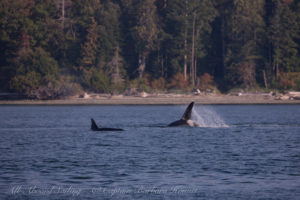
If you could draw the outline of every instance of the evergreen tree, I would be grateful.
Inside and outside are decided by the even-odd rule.
[[[184,79],[187,80],[187,67],[188,57],[187,59],[188,51],[187,43],[188,37],[188,0],[181,1],[179,0],[171,0],[167,2],[166,15],[167,20],[166,31],[169,35],[167,44],[166,48],[168,49],[167,52],[169,59],[167,62],[167,65],[171,66],[170,73],[171,77],[181,71],[184,75]]]
[[[215,0],[214,5],[216,9],[218,14],[212,24],[212,28],[213,28],[209,42],[205,45],[210,47],[208,50],[208,55],[204,61],[206,65],[209,70],[207,72],[211,73],[215,78],[216,81],[222,86],[221,89],[225,89],[224,86],[225,65],[226,47],[229,40],[228,35],[230,28],[229,23],[230,15],[233,9],[233,0]]]
[[[119,5],[110,1],[104,1],[97,18],[99,22],[99,38],[100,43],[98,61],[100,68],[103,68],[104,73],[108,75],[110,79],[111,89],[117,91],[121,91],[124,87],[124,79],[126,74],[124,68],[124,60],[122,56],[122,50],[120,47],[123,41],[121,37],[121,24],[120,26],[121,10]]]
[[[298,31],[296,37],[295,35],[296,40],[295,40],[297,44],[297,53],[298,51],[297,58],[297,64],[295,66],[295,72],[300,72],[300,1],[295,1],[295,7],[294,5],[295,10],[293,11],[296,13],[297,21],[296,19],[297,23],[297,27]],[[299,89],[300,87],[300,81],[299,83]]]
[[[80,69],[89,69],[96,66],[97,62],[96,55],[97,55],[98,47],[98,41],[99,37],[98,35],[99,27],[96,21],[92,18],[90,26],[87,31],[86,40],[84,44],[82,45],[81,50],[81,56]]]
[[[93,85],[95,86],[95,82],[100,78],[94,79],[92,83],[92,78],[95,73],[95,72],[99,70],[97,67],[97,57],[99,48],[98,44],[99,36],[98,34],[99,30],[99,26],[95,20],[96,19],[92,18],[90,26],[87,31],[86,40],[82,45],[81,48],[81,58],[78,73],[80,75],[82,84],[88,89],[92,89]]]
[[[111,79],[111,83],[112,89],[116,91],[122,91],[120,90],[124,89],[124,69],[122,68],[123,60],[121,56],[120,55],[120,50],[118,45],[115,50],[115,54],[111,61],[107,64],[109,68],[108,74],[109,73]]]
[[[38,97],[40,93],[45,93],[44,97],[49,98],[57,97],[62,85],[70,81],[76,81],[82,85],[85,90],[99,92],[122,91],[129,82],[131,86],[149,90],[150,84],[156,89],[163,89],[163,87],[189,89],[193,87],[204,88],[215,80],[223,90],[235,87],[252,88],[258,84],[283,89],[300,88],[300,22],[300,0],[142,0],[0,0],[0,92],[12,90],[29,95]]]
[[[297,44],[295,41],[296,38],[299,37],[299,28],[298,24],[296,20],[296,14],[290,9],[288,1],[280,0],[273,0],[272,3],[273,4],[272,17],[270,21],[269,34],[269,38],[271,49],[270,47],[271,56],[270,54],[271,62],[271,66],[272,68],[268,70],[271,71],[275,74],[277,79],[279,78],[281,72],[290,72],[295,71],[298,67],[297,57],[298,55]]]
[[[31,92],[38,89],[39,87],[47,85],[54,82],[58,80],[58,67],[57,63],[51,56],[48,52],[41,48],[36,48],[33,50],[29,50],[24,54],[21,55],[16,63],[16,74],[10,82],[10,87],[14,90],[21,93],[31,96]]]
[[[32,23],[29,19],[30,14],[32,9],[34,5],[34,1],[32,0],[25,1],[19,0],[12,1],[8,0],[0,1],[0,55],[1,53],[0,60],[0,90],[7,90],[10,88],[9,83],[10,79],[15,76],[16,71],[14,63],[17,53],[19,49],[19,44],[21,46],[22,34],[27,31],[27,27]]]
[[[120,9],[119,5],[109,1],[105,3],[104,3],[100,10],[99,14],[96,17],[97,21],[99,24],[99,42],[100,44],[99,49],[99,53],[100,65],[102,66],[111,61],[115,54],[115,50],[118,49],[118,53],[122,52],[121,51],[119,47],[122,42],[121,36],[120,23]]]
[[[192,23],[191,30],[192,35],[191,46],[190,72],[193,86],[195,85],[197,78],[197,71],[205,71],[205,65],[207,64],[197,66],[200,60],[206,58],[209,48],[208,46],[211,32],[212,31],[211,22],[215,19],[216,15],[216,10],[210,0],[204,0],[202,1],[197,1],[193,2],[191,9],[192,13],[191,19]]]
[[[35,0],[35,4],[33,8],[30,16],[31,24],[27,26],[27,32],[30,37],[31,47],[40,47],[51,54],[51,57],[60,62],[64,56],[62,55],[64,50],[63,46],[65,38],[64,33],[61,28],[61,22],[58,20],[60,15],[57,9],[55,1],[51,0]]]
[[[231,31],[227,34],[229,34],[229,43],[227,44],[227,48],[226,63],[227,67],[226,76],[227,80],[233,85],[237,85],[248,88],[252,88],[256,86],[256,69],[260,59],[262,59],[261,56],[262,40],[264,33],[264,28],[265,24],[263,19],[264,13],[264,0],[255,0],[251,1],[245,0],[233,0],[234,9],[231,15],[230,21],[230,25]]]
[[[132,2],[135,3],[136,14],[135,12],[135,24],[133,28],[132,29],[133,38],[137,39],[136,40],[136,48],[139,56],[138,61],[138,69],[139,77],[142,78],[146,68],[146,60],[151,50],[153,50],[155,47],[156,42],[158,34],[157,21],[157,13],[156,9],[155,0],[147,0],[141,1],[137,0]]]
[[[77,51],[75,51],[71,49],[69,53],[75,58],[73,61],[73,65],[75,65],[74,61],[78,64],[81,62],[82,58],[81,59],[82,53],[82,45],[86,42],[86,38],[88,33],[88,29],[90,28],[92,23],[97,22],[97,16],[100,11],[101,5],[100,0],[72,0],[73,3],[71,8],[70,11],[69,17],[72,22],[73,25],[75,41],[71,42],[70,47],[71,48],[75,49]]]
[[[197,60],[203,58],[206,54],[205,41],[209,36],[211,29],[210,23],[213,21],[216,16],[216,11],[211,1],[205,0],[198,1],[194,0],[189,0],[181,1],[177,0],[168,1],[167,10],[167,31],[171,36],[169,40],[169,44],[170,64],[173,68],[174,73],[183,72],[185,80],[187,80],[188,64],[190,64],[190,76],[194,85],[195,83],[197,71]]]

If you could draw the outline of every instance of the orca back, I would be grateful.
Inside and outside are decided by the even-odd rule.
[[[104,128],[106,127],[99,128],[93,118],[91,118],[91,130],[94,131],[124,131],[123,129],[115,128]]]

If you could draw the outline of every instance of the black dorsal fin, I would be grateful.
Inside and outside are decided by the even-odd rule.
[[[92,130],[96,130],[99,129],[96,123],[92,117],[91,120],[91,128]]]
[[[183,120],[187,120],[191,119],[192,110],[194,103],[195,102],[191,102],[186,109],[181,119]]]

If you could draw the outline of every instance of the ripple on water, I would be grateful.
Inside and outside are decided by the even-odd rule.
[[[294,117],[300,115],[299,105],[291,106],[196,106],[194,118],[201,117],[203,128],[176,127],[167,129],[165,125],[179,118],[182,114],[181,106],[64,106],[0,107],[0,199],[73,199],[71,194],[60,194],[44,196],[25,194],[13,196],[9,193],[11,184],[28,186],[44,184],[50,186],[71,186],[87,189],[98,188],[98,193],[92,193],[89,189],[81,193],[77,199],[297,199],[300,195],[300,118]],[[126,128],[124,132],[95,133],[89,130],[91,117],[105,125]],[[177,193],[173,192],[176,187]],[[107,189],[105,194],[103,188]]]

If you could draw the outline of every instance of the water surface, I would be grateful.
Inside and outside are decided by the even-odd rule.
[[[180,127],[165,128],[165,125],[180,118],[186,106],[0,106],[0,199],[191,199],[299,199],[300,193],[300,105],[248,106],[205,106],[195,105],[193,117],[202,128]],[[122,128],[125,132],[93,132],[89,130],[91,116],[100,126]]]

